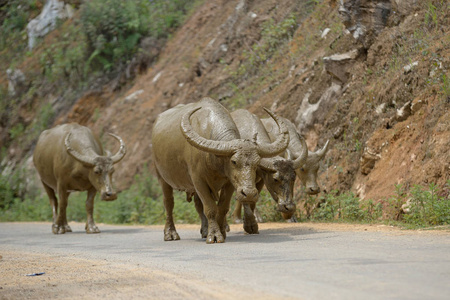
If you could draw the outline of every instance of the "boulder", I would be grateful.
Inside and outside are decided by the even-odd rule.
[[[342,89],[341,85],[333,82],[331,86],[324,92],[317,103],[312,104],[308,101],[313,91],[309,90],[308,92],[304,97],[301,104],[296,116],[295,122],[299,131],[302,132],[313,127],[317,123],[323,123],[327,115],[337,102],[342,93]]]
[[[26,80],[25,76],[21,70],[19,69],[7,69],[6,74],[7,72],[8,86],[8,92],[10,96],[18,96],[22,94],[27,88]]]
[[[355,39],[362,43],[367,50],[373,42],[374,38],[387,24],[390,15],[392,11],[392,2],[395,0],[340,0],[339,13],[345,26],[352,34]]]
[[[377,160],[381,159],[381,155],[372,150],[367,147],[365,147],[363,154],[361,157],[360,162],[360,170],[363,175],[368,175],[374,167]]]
[[[64,2],[56,0],[47,0],[40,15],[30,21],[27,26],[28,42],[28,46],[29,50],[32,50],[35,44],[37,38],[43,37],[51,31],[56,27],[56,23],[58,19],[62,19],[71,18],[73,15],[73,10],[69,4],[64,4]]]
[[[358,55],[358,50],[354,49],[355,50],[342,54],[337,54],[327,57],[323,57],[325,68],[328,74],[332,75],[334,78],[339,80],[341,84],[345,84],[347,81],[350,74],[350,70],[355,60]]]

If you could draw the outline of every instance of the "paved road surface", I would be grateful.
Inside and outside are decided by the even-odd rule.
[[[0,287],[0,299],[40,298],[35,296],[57,299],[69,295],[73,298],[86,298],[106,296],[112,299],[154,298],[177,299],[243,299],[251,296],[270,299],[450,299],[450,232],[412,232],[396,230],[378,226],[319,225],[311,224],[260,224],[260,235],[245,235],[240,225],[233,225],[225,244],[207,245],[200,237],[198,225],[177,225],[181,240],[173,242],[163,242],[162,226],[126,226],[98,225],[103,233],[91,235],[84,234],[84,224],[70,223],[74,232],[63,235],[52,235],[50,223],[0,223]],[[43,272],[47,272],[40,280],[24,276],[26,272]],[[66,283],[58,280],[62,273],[72,275]],[[71,271],[70,263],[78,267],[76,273]],[[74,276],[84,277],[79,282]],[[130,272],[135,276],[126,279]],[[97,278],[88,280],[89,275]]]

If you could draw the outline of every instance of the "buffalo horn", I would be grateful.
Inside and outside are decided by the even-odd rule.
[[[293,161],[293,165],[294,169],[297,169],[303,166],[306,162],[308,156],[308,152],[307,145],[304,139],[301,135],[297,134],[298,137],[301,144],[301,152],[297,154],[297,158],[294,160]]]
[[[231,155],[234,151],[233,147],[229,142],[221,141],[210,140],[203,137],[198,134],[192,127],[190,120],[191,115],[202,107],[198,107],[189,111],[183,115],[180,124],[181,130],[184,136],[189,143],[193,146],[203,151],[211,153],[217,155],[222,155],[227,156]]]
[[[328,149],[329,144],[329,140],[327,140],[327,141],[323,148],[315,152],[315,153],[321,160],[324,157]]]
[[[258,152],[261,157],[272,157],[284,151],[288,145],[289,141],[289,135],[288,130],[284,123],[273,113],[269,109],[263,108],[275,121],[278,125],[280,134],[274,142],[270,144],[258,144]]]
[[[82,154],[70,147],[70,139],[71,133],[68,133],[65,139],[65,145],[68,153],[76,159],[82,163],[90,166],[94,166],[94,159],[88,156]]]
[[[120,147],[117,153],[111,157],[113,164],[114,164],[118,162],[124,157],[126,153],[126,149],[125,144],[122,139],[118,136],[114,134],[110,133],[107,133],[111,136],[118,140],[120,144]]]

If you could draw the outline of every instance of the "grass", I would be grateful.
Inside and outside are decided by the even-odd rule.
[[[307,197],[306,202],[312,209],[306,214],[298,208],[297,219],[324,222],[366,223],[387,223],[411,229],[436,227],[450,225],[450,179],[443,188],[431,183],[427,188],[417,185],[408,190],[401,185],[396,185],[394,195],[382,201],[362,200],[351,192],[340,192],[335,190],[330,193]],[[97,222],[113,224],[164,224],[165,216],[162,193],[158,182],[151,174],[145,172],[135,177],[134,185],[119,194],[117,200],[110,202],[100,201],[99,196],[95,199],[94,218]],[[7,176],[0,176],[0,221],[52,221],[52,214],[47,195],[35,187],[24,186],[24,178],[30,177],[23,170]],[[174,192],[175,203],[173,215],[176,223],[200,224],[200,220],[196,211],[194,204],[186,201],[186,196],[184,192]],[[86,192],[78,192],[70,194],[67,211],[68,221],[86,222],[85,204],[86,198]],[[276,204],[267,191],[262,190],[257,206],[264,222],[278,222],[283,221],[281,214],[276,211]],[[402,213],[402,205],[408,203],[409,214]],[[229,216],[234,209],[234,201],[232,201]],[[24,194],[24,190],[30,191]]]

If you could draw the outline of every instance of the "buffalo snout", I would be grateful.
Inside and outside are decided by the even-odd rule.
[[[117,194],[114,192],[102,192],[101,195],[101,199],[104,201],[112,201],[117,199]]]
[[[280,212],[285,214],[294,213],[296,209],[296,207],[295,203],[291,202],[282,202],[277,205],[277,210]]]
[[[242,188],[237,190],[237,194],[236,196],[239,201],[243,203],[256,203],[256,202],[258,198],[258,192],[256,188]]]
[[[320,188],[317,186],[307,186],[306,189],[307,194],[311,195],[315,195],[319,193],[320,192]]]

